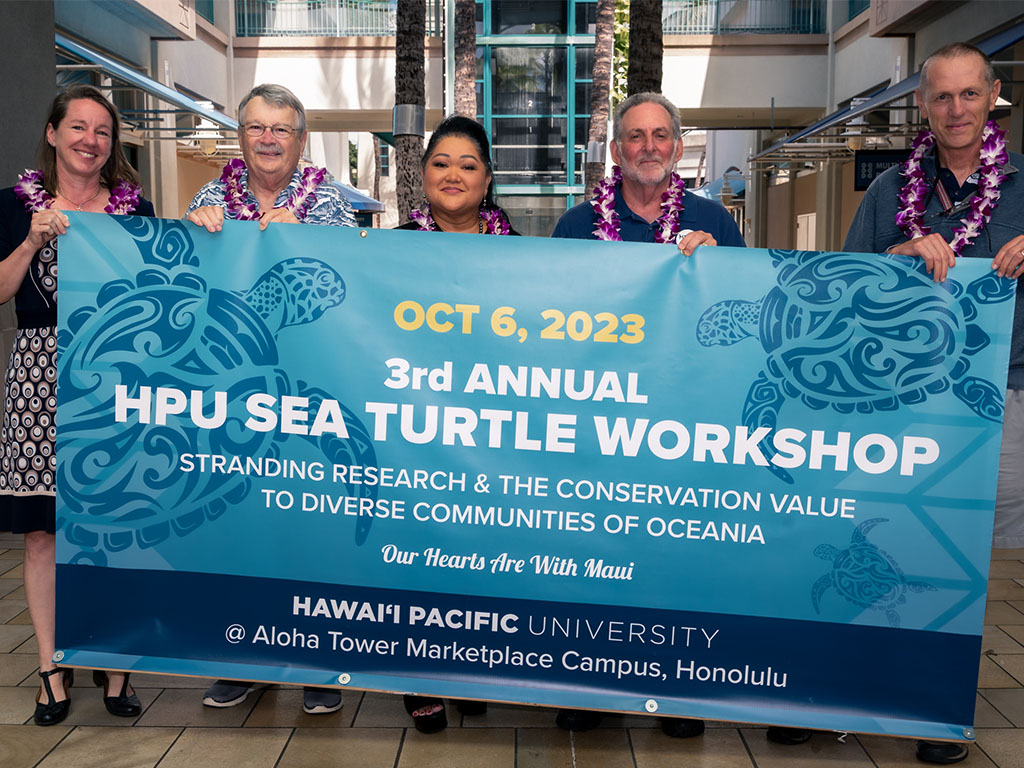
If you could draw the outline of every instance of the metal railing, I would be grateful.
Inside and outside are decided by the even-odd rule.
[[[395,30],[396,0],[235,0],[236,37],[274,36],[316,36],[333,37],[356,36],[394,36]],[[442,27],[442,0],[427,0],[426,30],[427,36],[438,36]]]
[[[817,34],[825,32],[826,0],[663,0],[663,34]]]

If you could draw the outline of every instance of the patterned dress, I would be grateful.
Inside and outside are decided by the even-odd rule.
[[[55,436],[57,333],[57,256],[58,238],[54,237],[35,254],[15,298],[18,328],[6,371],[3,421],[0,430],[0,530],[21,533],[41,530],[55,532],[55,483],[56,469]],[[31,215],[14,193],[13,188],[0,190],[0,259],[6,258],[28,235]],[[152,204],[142,199],[136,215],[154,216]]]

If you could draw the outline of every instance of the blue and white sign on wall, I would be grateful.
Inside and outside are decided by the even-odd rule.
[[[61,250],[58,436],[58,644],[66,664],[325,685],[940,738],[962,738],[973,717],[1015,283],[995,277],[983,260],[963,260],[938,287],[914,262],[894,256],[704,248],[688,259],[666,246],[276,225],[227,222],[215,236],[181,222],[75,214]]]

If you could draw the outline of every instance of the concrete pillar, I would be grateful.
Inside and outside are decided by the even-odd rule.
[[[16,181],[16,176],[25,169],[35,167],[35,151],[43,130],[49,107],[56,92],[56,78],[54,44],[54,3],[31,0],[9,0],[0,4],[0,49],[5,53],[0,59],[0,77],[8,89],[7,104],[3,120],[4,151],[0,153],[0,187],[12,186]],[[0,371],[7,364],[16,324],[13,300],[0,305]]]
[[[351,175],[351,169],[349,153],[349,148],[350,136],[349,132],[339,132],[338,137],[339,161],[338,159],[339,172],[338,179],[346,185],[353,186]]]
[[[750,182],[747,188],[745,212],[750,223],[747,232],[746,242],[748,247],[766,248],[768,240],[768,172],[752,171],[750,175]]]
[[[139,169],[143,176],[147,195],[154,203],[155,212],[158,217],[175,219],[181,217],[185,211],[178,211],[178,183],[177,142],[169,140],[148,142],[148,158],[147,169]],[[153,41],[151,45],[152,78],[173,89],[175,88],[172,69],[169,61],[160,57],[158,41]],[[172,106],[151,96],[145,96],[149,106],[155,109],[167,109]],[[166,113],[161,118],[160,126],[165,129],[176,128],[174,116]],[[166,131],[165,136],[172,135]]]
[[[375,148],[372,134],[368,133],[355,134],[358,140],[358,175],[359,189],[364,190],[372,197],[373,192],[375,161]]]
[[[768,173],[755,170],[748,164],[749,179],[746,193],[745,214],[748,221],[745,240],[748,247],[754,247],[763,248],[767,247],[767,224],[768,210],[767,199]],[[752,155],[761,149],[763,144],[763,132],[759,130],[752,133],[752,140],[748,154]]]
[[[816,174],[815,204],[816,218],[815,249],[824,251],[839,250],[845,233],[841,232],[841,170],[837,162],[825,160]]]

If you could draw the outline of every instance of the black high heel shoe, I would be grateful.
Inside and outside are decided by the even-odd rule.
[[[120,717],[138,717],[142,711],[141,703],[135,693],[127,694],[130,673],[126,673],[120,691],[117,695],[107,695],[106,687],[109,680],[106,672],[102,670],[93,670],[93,683],[104,689],[103,701],[108,712],[112,715]]]
[[[445,729],[448,723],[444,703],[440,698],[404,695],[404,705],[406,710],[412,717],[416,730],[426,734],[432,734]]]
[[[70,710],[70,689],[73,685],[74,675],[74,669],[55,668],[51,670],[38,672],[49,702],[44,704],[40,701],[42,692],[38,692],[36,698],[36,706],[33,718],[36,724],[42,726],[56,725],[66,718]],[[62,672],[62,680],[66,697],[63,701],[55,701],[49,677]]]

